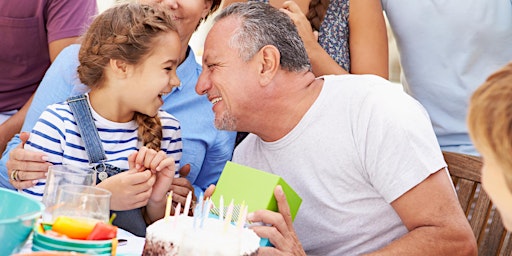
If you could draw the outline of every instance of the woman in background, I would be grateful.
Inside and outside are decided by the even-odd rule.
[[[313,73],[317,76],[333,74],[374,74],[388,79],[388,45],[386,29],[382,8],[379,0],[356,1],[342,0],[296,0],[292,1],[276,0],[224,0],[225,6],[235,2],[257,1],[266,2],[286,13],[294,22],[305,45],[312,67]]]

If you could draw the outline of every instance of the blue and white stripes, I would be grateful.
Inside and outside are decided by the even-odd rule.
[[[25,149],[32,151],[40,151],[46,153],[48,157],[48,161],[54,164],[65,164],[83,167],[89,167],[89,163],[86,151],[74,117],[67,103],[58,103],[50,106],[44,111],[32,131],[29,139],[25,145]],[[102,117],[91,108],[91,110],[107,159],[107,163],[122,169],[128,169],[128,156],[138,150],[143,144],[137,139],[138,124],[134,121],[123,123],[118,123],[110,121]],[[161,150],[165,151],[168,157],[174,157],[176,165],[176,172],[179,168],[179,163],[182,153],[182,141],[179,121],[173,116],[162,110],[158,112],[162,125],[163,137],[161,143]],[[40,198],[43,193],[45,184],[44,180],[40,180],[33,188],[22,190],[26,193]]]

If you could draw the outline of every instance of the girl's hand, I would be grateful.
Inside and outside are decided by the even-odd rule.
[[[140,171],[132,167],[130,170],[120,173],[106,179],[96,186],[109,190],[112,193],[110,207],[111,210],[128,210],[138,208],[145,206],[150,198],[156,178],[152,174],[150,171]]]
[[[164,200],[167,193],[171,187],[175,172],[175,162],[172,157],[168,157],[164,151],[156,151],[152,149],[148,149],[147,147],[142,147],[139,151],[132,154],[128,159],[130,169],[140,170],[138,171],[147,170],[154,174],[156,180],[153,186],[153,190],[149,200],[153,201],[159,201]]]

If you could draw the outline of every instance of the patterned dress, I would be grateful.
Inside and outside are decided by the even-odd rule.
[[[347,71],[350,72],[349,34],[349,28],[348,24],[349,12],[349,0],[330,0],[330,2],[319,30],[319,36],[318,40],[323,49],[342,67]],[[248,0],[254,2],[264,2],[268,3],[268,0]]]

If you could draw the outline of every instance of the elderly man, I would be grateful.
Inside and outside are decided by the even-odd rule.
[[[304,200],[293,225],[281,189],[276,187],[275,194],[280,206],[280,213],[261,210],[250,215],[249,220],[271,224],[254,229],[260,236],[269,238],[275,247],[259,248],[262,255],[292,254],[335,255],[476,255],[476,241],[458,202],[427,114],[419,103],[383,79],[372,75],[350,75],[315,77],[312,73],[305,48],[291,20],[283,13],[266,4],[232,4],[220,14],[206,39],[203,60],[203,69],[196,87],[198,94],[206,94],[213,107],[216,127],[220,129],[246,131],[251,133],[235,150],[233,161],[282,176]]]

